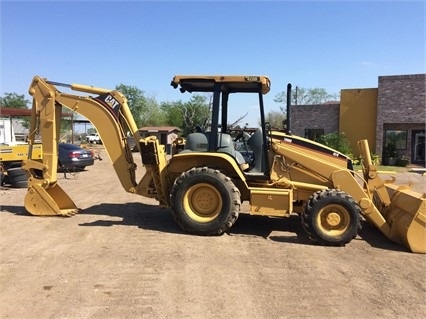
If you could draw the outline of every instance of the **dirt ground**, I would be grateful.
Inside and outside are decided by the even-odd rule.
[[[409,253],[406,248],[391,242],[375,228],[366,223],[355,239],[344,247],[323,247],[311,244],[304,232],[297,214],[285,219],[258,217],[242,214],[228,233],[218,237],[201,237],[186,234],[176,225],[169,211],[158,207],[156,201],[126,193],[122,188],[105,153],[100,150],[103,160],[75,175],[59,174],[58,182],[83,211],[72,218],[30,216],[23,207],[26,189],[0,189],[0,318],[263,318],[426,318],[426,255]],[[418,173],[397,174],[397,182],[413,182],[416,190],[425,192],[426,178]],[[140,178],[143,172],[139,156],[135,154]]]

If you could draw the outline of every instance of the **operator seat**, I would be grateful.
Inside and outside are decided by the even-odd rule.
[[[263,173],[265,168],[263,149],[263,138],[262,129],[258,128],[252,135],[248,140],[247,143],[251,148],[253,150],[254,160],[254,167],[247,173],[250,174],[256,174]]]
[[[227,153],[228,154],[235,158],[239,166],[242,170],[246,170],[249,166],[244,159],[241,153],[235,150],[232,138],[229,134],[219,133],[218,136],[218,143],[217,152]],[[207,152],[208,148],[208,143],[210,136],[211,132],[202,133],[196,132],[188,135],[185,145],[184,150],[180,153],[192,152],[190,151],[201,152]]]
[[[186,141],[183,152],[193,151],[198,152],[206,152],[208,148],[208,141],[207,137],[204,133],[198,132],[194,133],[191,133],[187,136]]]
[[[223,133],[218,133],[218,147],[217,151],[219,152],[226,153],[230,155],[234,158],[235,158],[239,166],[243,171],[247,169],[249,166],[242,155],[239,151],[235,150],[234,143],[232,138],[229,134]],[[206,132],[207,139],[209,140],[211,132]]]

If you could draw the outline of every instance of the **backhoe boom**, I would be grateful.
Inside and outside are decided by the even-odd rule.
[[[140,143],[159,143],[154,139],[142,140],[127,103],[127,99],[119,91],[110,91],[105,89],[76,84],[71,85],[48,81],[40,77],[35,76],[28,91],[33,97],[33,115],[30,129],[29,140],[30,150],[34,142],[35,134],[38,130],[42,136],[43,158],[42,164],[27,159],[23,166],[29,176],[29,190],[28,195],[31,199],[26,200],[26,207],[29,212],[36,215],[69,215],[76,212],[76,206],[57,184],[58,152],[59,133],[61,121],[61,107],[64,106],[85,117],[96,127],[122,186],[128,192],[152,196],[157,193],[148,188],[151,183],[151,178],[142,178],[144,185],[138,185],[135,174],[136,166],[130,149],[127,143],[127,134],[131,133],[139,148]],[[97,94],[95,97],[74,95],[60,92],[55,85],[68,87],[75,91]],[[165,159],[160,161],[164,167]]]

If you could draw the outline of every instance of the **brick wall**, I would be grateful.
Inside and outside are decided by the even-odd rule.
[[[325,134],[337,132],[339,131],[339,112],[340,104],[321,104],[319,105],[292,105],[290,110],[291,126],[291,132],[296,135],[304,137],[305,133],[305,129],[324,129]]]
[[[407,129],[408,136],[407,144],[409,148],[411,144],[411,133],[410,129],[425,129],[426,87],[426,74],[413,74],[414,75],[379,76],[378,85],[377,119],[376,134],[376,152],[381,155],[383,147],[384,129]],[[405,155],[409,155],[408,149]]]

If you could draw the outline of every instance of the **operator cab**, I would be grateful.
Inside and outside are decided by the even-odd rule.
[[[211,124],[209,130],[200,127],[196,133],[189,134],[185,148],[192,151],[223,152],[227,153],[234,157],[245,175],[249,179],[268,179],[270,174],[268,155],[268,144],[267,131],[265,128],[265,123],[263,95],[268,93],[270,89],[270,81],[268,77],[264,76],[175,76],[170,84],[176,89],[178,86],[181,92],[209,92],[213,93],[213,97],[211,115]],[[257,94],[257,100],[255,103],[260,113],[260,128],[257,129],[246,142],[253,151],[254,163],[247,163],[239,151],[235,150],[234,141],[231,137],[228,126],[228,117],[231,111],[233,115],[238,114],[239,110],[229,108],[228,103],[233,93],[242,93]],[[248,111],[243,109],[241,113],[249,111],[254,106],[250,103]]]

